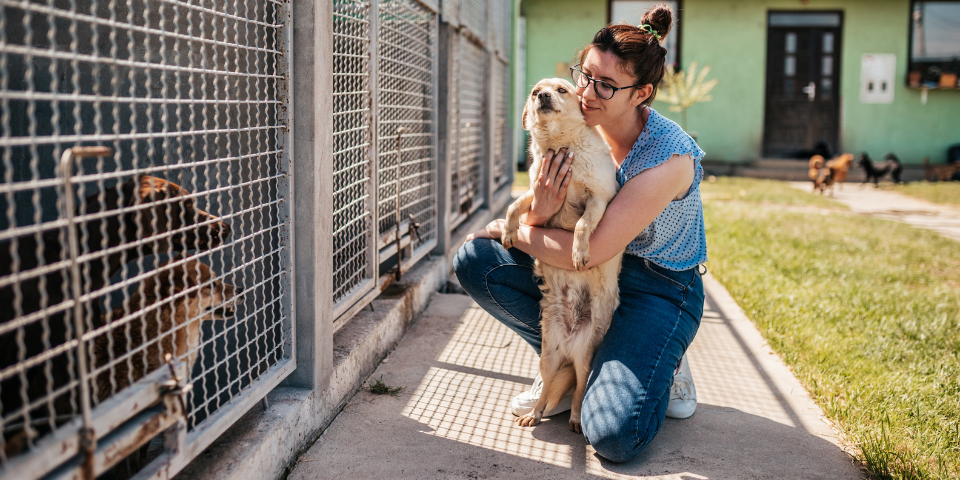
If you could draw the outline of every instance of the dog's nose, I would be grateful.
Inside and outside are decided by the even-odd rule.
[[[541,92],[538,94],[538,98],[542,101],[546,99],[550,99],[551,98],[551,94],[548,92]]]

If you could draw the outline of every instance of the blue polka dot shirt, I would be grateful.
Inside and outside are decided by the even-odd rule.
[[[664,117],[651,108],[647,122],[639,137],[617,172],[617,180],[621,187],[632,178],[645,170],[661,165],[675,155],[689,155],[695,160],[695,174],[690,189],[682,199],[672,201],[654,221],[627,246],[626,253],[645,258],[662,267],[676,271],[686,270],[705,262],[707,258],[706,239],[700,188],[703,172],[701,161],[705,154],[690,136],[683,131],[676,123]]]

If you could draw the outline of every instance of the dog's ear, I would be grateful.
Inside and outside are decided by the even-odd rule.
[[[147,203],[165,199],[167,197],[165,189],[163,187],[164,180],[155,177],[144,175],[139,177],[139,181],[138,200],[142,203]]]
[[[122,203],[124,207],[132,207],[137,203],[138,197],[138,191],[139,179],[135,177],[124,182],[119,188],[122,198]]]
[[[528,122],[528,111],[531,107],[531,98],[528,98],[525,104],[522,115],[522,125],[523,129],[529,131],[530,129]]]

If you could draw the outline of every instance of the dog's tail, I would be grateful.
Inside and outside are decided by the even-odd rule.
[[[550,382],[549,388],[545,382],[544,391],[540,394],[546,396],[547,400],[545,411],[551,410],[557,406],[566,393],[575,388],[576,384],[576,373],[572,364],[566,364],[555,373],[554,381]]]

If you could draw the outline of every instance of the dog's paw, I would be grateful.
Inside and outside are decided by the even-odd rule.
[[[582,434],[582,426],[581,422],[579,418],[575,419],[571,417],[569,421],[569,430],[578,434]]]
[[[518,238],[518,231],[515,229],[508,229],[503,232],[501,238],[501,242],[504,249],[510,249],[514,245]]]
[[[520,417],[516,420],[518,426],[527,427],[538,425],[540,422],[540,418],[532,414],[528,414]]]
[[[578,245],[574,245],[572,258],[574,267],[577,271],[583,271],[586,267],[589,262],[590,256],[589,252],[587,248],[578,247]]]

